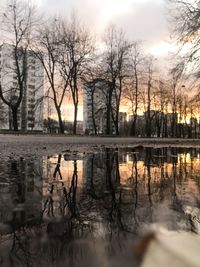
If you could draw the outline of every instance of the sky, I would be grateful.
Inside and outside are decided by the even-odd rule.
[[[43,13],[47,15],[54,15],[58,16],[61,15],[64,17],[69,18],[73,12],[75,13],[84,25],[90,29],[95,36],[100,40],[103,36],[107,28],[110,24],[114,24],[119,28],[124,30],[128,39],[131,41],[143,41],[143,44],[147,51],[152,54],[162,62],[168,54],[175,51],[176,47],[170,43],[170,38],[167,5],[167,0],[23,0],[26,1],[31,1],[38,6]],[[79,119],[82,119],[82,105],[79,108]],[[3,2],[6,3],[11,0],[0,0],[0,7]],[[65,114],[70,113],[69,111],[65,110]],[[67,108],[73,110],[72,106]]]
[[[168,8],[167,7],[167,0],[22,0],[25,1],[31,1],[39,7],[44,14],[57,15],[57,16],[61,15],[67,18],[71,16],[72,13],[76,13],[85,26],[89,28],[97,37],[101,38],[109,25],[114,24],[119,28],[124,30],[130,41],[143,41],[143,44],[147,51],[157,57],[166,57],[170,52],[175,52],[176,47],[170,39]],[[10,0],[0,0],[0,7],[2,3],[10,2]]]
[[[126,33],[128,38],[132,41],[139,40],[143,41],[149,52],[150,52],[156,56],[166,56],[169,52],[173,52],[175,49],[174,45],[169,43],[170,41],[169,26],[167,12],[167,0],[31,0],[36,4],[37,4],[44,13],[48,13],[54,15],[62,15],[66,17],[70,16],[72,12],[77,13],[83,23],[93,31],[98,36],[102,36],[109,25],[114,24],[118,27],[123,29]]]

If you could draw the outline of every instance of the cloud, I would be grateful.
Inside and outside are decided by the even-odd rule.
[[[132,40],[142,40],[147,41],[147,46],[154,46],[160,42],[168,40],[169,35],[167,21],[166,17],[165,0],[94,0],[31,0],[36,3],[42,11],[44,13],[52,15],[61,15],[68,18],[72,12],[77,13],[77,15],[86,26],[91,28],[92,31],[97,34],[103,34],[107,26],[112,23],[125,30],[128,37]],[[7,1],[5,0],[0,0],[1,1]]]
[[[147,40],[150,45],[154,45],[158,42],[165,41],[169,37],[167,22],[165,14],[166,13],[164,0],[155,0],[153,1],[147,0],[80,0],[41,0],[41,8],[46,12],[52,14],[61,14],[64,16],[69,17],[72,12],[76,12],[85,24],[90,26],[92,30],[102,34],[110,23],[116,24],[118,27],[122,28],[126,31],[129,38],[133,40]]]
[[[118,16],[113,19],[113,22],[124,29],[125,29],[129,37],[133,40],[143,40],[148,41],[151,43],[155,43],[159,41],[163,40],[168,37],[168,28],[166,19],[165,14],[165,7],[163,2],[154,1],[150,1],[146,2],[144,0],[140,3],[134,4],[133,7],[134,12],[130,13],[125,16]]]

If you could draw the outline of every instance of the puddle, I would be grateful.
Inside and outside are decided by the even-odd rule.
[[[107,148],[99,153],[71,153],[49,156],[36,161],[30,161],[23,159],[0,162],[0,265],[5,267],[14,266],[100,266],[136,266],[133,258],[132,251],[134,242],[143,232],[158,229],[164,229],[168,231],[185,231],[200,234],[200,149],[190,148],[146,148],[111,149]]]

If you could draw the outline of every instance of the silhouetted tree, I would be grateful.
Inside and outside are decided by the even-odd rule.
[[[76,134],[77,128],[77,121],[79,98],[81,87],[82,75],[84,75],[84,71],[87,65],[91,60],[92,53],[94,49],[93,44],[92,38],[89,32],[78,22],[77,18],[73,17],[68,23],[63,23],[63,30],[62,47],[61,58],[62,72],[62,76],[67,83],[69,83],[69,87],[71,94],[73,102],[74,108],[74,115],[73,134]]]
[[[54,18],[48,19],[48,24],[46,23],[38,30],[37,37],[37,43],[36,41],[37,49],[34,45],[33,50],[36,57],[40,60],[44,70],[46,76],[48,88],[48,98],[52,100],[57,114],[59,125],[60,133],[64,133],[64,126],[62,112],[61,108],[65,98],[68,85],[69,85],[69,79],[63,79],[62,75],[62,66],[61,62],[62,50],[63,31],[62,26],[60,21]]]
[[[115,131],[116,135],[119,135],[118,122],[119,124],[119,110],[121,102],[122,91],[124,86],[124,81],[127,76],[129,68],[129,58],[130,50],[132,45],[127,41],[123,32],[122,31],[118,32],[114,26],[111,26],[108,30],[105,37],[105,43],[106,47],[102,58],[103,62],[102,61],[102,66],[105,72],[105,79],[107,82],[106,118],[107,123],[106,124],[106,134],[112,134],[111,127],[111,122],[113,122],[115,127]]]
[[[28,5],[22,1],[18,0],[11,0],[7,5],[6,9],[3,12],[2,24],[2,28],[5,33],[6,37],[6,41],[7,57],[13,59],[13,64],[9,65],[10,70],[7,71],[10,72],[16,77],[16,83],[14,86],[9,84],[9,77],[8,73],[3,73],[8,79],[7,85],[0,83],[0,97],[6,106],[7,105],[11,109],[12,115],[12,128],[16,131],[18,131],[18,116],[19,108],[21,104],[23,105],[22,114],[22,130],[26,130],[26,103],[22,103],[23,98],[26,99],[26,94],[27,72],[28,68],[27,59],[29,53],[28,49],[30,44],[31,39],[33,30],[37,23],[35,9],[32,5]],[[6,67],[8,68],[8,61]],[[5,65],[4,68],[5,71]]]
[[[125,88],[123,97],[128,100],[128,106],[130,103],[131,107],[131,111],[133,116],[130,133],[133,136],[137,135],[136,134],[136,129],[138,113],[139,105],[139,96],[142,85],[143,79],[142,74],[144,70],[144,54],[142,50],[141,43],[139,42],[133,42],[132,47],[130,55],[130,75],[128,83]]]
[[[200,38],[199,34],[200,26],[199,20],[200,14],[200,1],[198,0],[188,1],[190,0],[169,0],[170,4],[171,3],[170,7],[171,11],[174,35],[177,40],[182,47],[183,48],[187,47],[186,52],[182,51],[186,60],[186,62],[190,64],[191,61],[195,62],[197,67],[197,71],[199,72],[199,60],[200,42]],[[189,44],[189,48],[188,50],[188,46]]]

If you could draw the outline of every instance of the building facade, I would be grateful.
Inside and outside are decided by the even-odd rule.
[[[25,131],[33,130],[42,131],[43,129],[43,107],[42,100],[44,88],[44,72],[43,67],[39,60],[33,52],[29,51],[26,54],[26,68],[24,69],[25,73],[25,77],[23,94],[21,103],[18,109],[18,128]],[[19,95],[19,86],[14,55],[14,47],[9,44],[4,44],[0,46],[0,80],[2,88],[3,93],[6,99],[11,99],[14,101]],[[12,130],[12,116],[10,108],[0,100],[6,117],[0,125],[0,129],[6,129]],[[20,66],[22,69],[24,66],[22,60],[19,60]]]
[[[107,112],[108,90],[109,90],[108,86],[106,82],[102,80],[103,81],[94,81],[90,83],[86,83],[84,87],[83,100],[83,132],[90,134],[106,134],[107,122],[108,116]],[[110,124],[110,132],[115,135],[115,127],[111,112],[110,112],[109,116],[111,117],[109,118]],[[112,102],[112,107],[116,107],[115,106],[114,98]],[[115,112],[114,109],[113,112]]]

